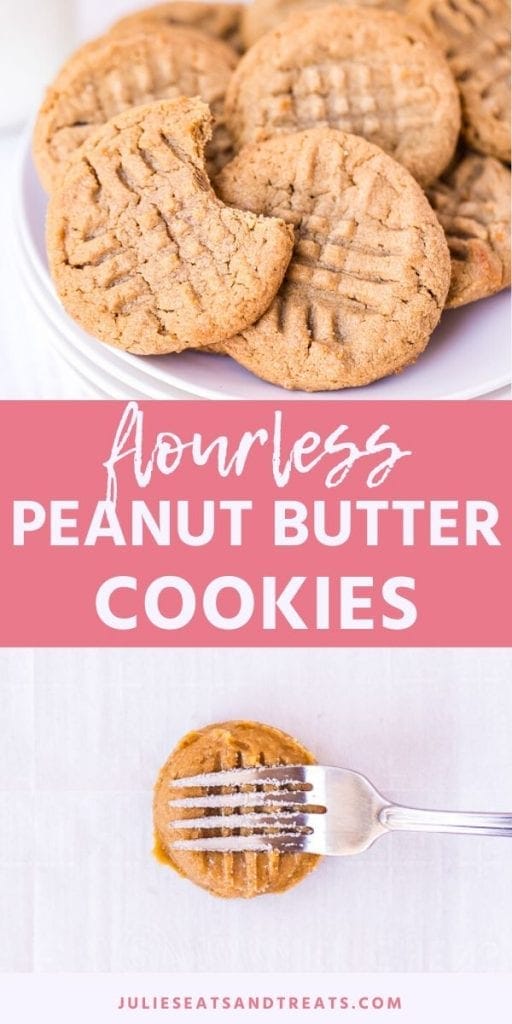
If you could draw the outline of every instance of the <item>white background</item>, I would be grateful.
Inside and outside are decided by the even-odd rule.
[[[194,1010],[194,1004],[188,1009],[165,1011],[163,1019],[171,1012],[173,1023],[184,1024],[198,1019],[206,1024],[215,1024],[226,1015],[221,1008],[211,1009],[213,996],[245,997],[246,1005],[249,997],[274,997],[274,1006],[236,1011],[236,1020],[265,1020],[280,1024],[332,1020],[368,1022],[395,1020],[403,1024],[430,1024],[434,1022],[481,1024],[483,1020],[498,1024],[508,1024],[511,988],[509,978],[501,974],[413,974],[357,975],[325,974],[289,975],[260,975],[252,973],[243,975],[140,975],[135,979],[120,975],[12,975],[2,980],[2,1004],[10,1024],[24,1024],[38,1020],[51,1020],[51,1024],[91,1024],[117,1024],[123,1015],[137,1024],[145,1023],[151,1018],[147,1008],[140,1007],[144,995],[151,1006],[153,997],[179,997],[182,1006],[186,998],[204,996],[208,1009]],[[279,1013],[276,997],[308,996],[311,1002],[319,995],[324,997],[328,1010],[311,1011],[286,1007]],[[395,1014],[378,1002],[373,1009],[369,1000],[400,996],[400,1007]],[[122,1014],[117,1009],[122,995],[139,999],[139,1007]],[[348,998],[348,1008],[341,1010],[338,1005],[330,1012],[328,1000],[331,996]],[[49,1008],[49,1015],[42,1019],[41,1008]],[[158,1010],[152,1016],[163,1018]]]
[[[512,810],[512,653],[503,651],[272,651],[103,651],[0,652],[0,706],[2,710],[2,748],[0,762],[0,887],[3,905],[0,920],[0,965],[4,971],[70,972],[263,972],[506,971],[512,968],[512,860],[510,839],[403,833],[385,836],[365,855],[325,860],[309,878],[287,894],[244,901],[218,901],[152,859],[151,790],[159,768],[183,733],[211,722],[240,717],[268,721],[296,735],[323,761],[362,771],[391,799],[417,806],[482,810]]]

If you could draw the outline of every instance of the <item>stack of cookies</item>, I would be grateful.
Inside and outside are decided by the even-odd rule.
[[[258,0],[246,6],[182,1],[157,5],[120,21],[104,36],[83,46],[64,66],[47,93],[35,127],[34,154],[41,181],[50,195],[47,234],[50,268],[64,307],[85,330],[107,343],[136,354],[159,355],[198,349],[226,354],[263,379],[284,387],[316,392],[364,385],[409,366],[423,353],[445,307],[461,306],[504,289],[510,283],[510,45],[508,0],[340,0]]]

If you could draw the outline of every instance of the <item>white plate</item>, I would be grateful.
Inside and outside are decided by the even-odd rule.
[[[288,400],[308,400],[320,397],[299,392],[288,392],[260,380],[228,358],[193,352],[155,358],[134,356],[103,345],[82,331],[65,313],[56,298],[47,265],[44,240],[46,199],[39,185],[30,154],[30,142],[26,138],[22,150],[17,200],[16,221],[23,258],[26,262],[24,275],[33,297],[49,319],[58,338],[58,347],[69,361],[94,368],[118,395],[131,388],[150,398],[176,397],[176,392],[204,398]],[[504,292],[466,307],[445,313],[425,353],[416,364],[399,375],[391,377],[364,388],[322,393],[321,397],[328,400],[467,399],[487,394],[509,383],[512,376],[512,362],[510,342],[510,295]]]
[[[173,397],[184,397],[184,393],[176,390],[172,393],[170,387],[162,385],[159,389],[156,383],[149,388],[145,376],[137,374],[136,369],[126,368],[110,360],[110,350],[106,347],[95,362],[90,358],[88,347],[77,343],[73,337],[69,338],[70,320],[62,315],[62,309],[56,298],[50,291],[46,292],[41,289],[37,274],[20,240],[19,249],[20,276],[32,301],[32,306],[36,310],[41,330],[40,339],[43,344],[47,342],[70,367],[105,397],[118,399],[135,398],[152,398],[163,399]]]

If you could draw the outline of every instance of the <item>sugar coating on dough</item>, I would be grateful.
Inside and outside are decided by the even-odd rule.
[[[154,822],[158,857],[176,869],[181,875],[215,895],[226,898],[250,898],[260,895],[284,892],[304,879],[322,858],[315,855],[273,852],[223,853],[202,853],[171,849],[170,841],[196,837],[200,833],[170,828],[169,822],[192,816],[190,811],[172,808],[173,780],[204,773],[246,767],[315,764],[312,754],[292,737],[271,726],[247,721],[235,721],[212,725],[184,737],[161,770],[154,790]],[[184,796],[181,789],[173,791],[175,796]],[[187,795],[196,796],[198,791],[190,790]]]
[[[49,193],[54,186],[59,174],[73,153],[88,137],[95,128],[127,109],[180,95],[199,97],[209,104],[215,119],[215,130],[207,154],[212,171],[217,171],[230,156],[231,142],[224,123],[224,96],[237,59],[232,48],[193,29],[174,27],[163,27],[152,33],[141,31],[126,35],[102,37],[86,44],[71,57],[48,90],[36,122],[33,146],[35,163],[43,185]]]
[[[282,222],[227,208],[215,195],[205,172],[203,150],[211,129],[209,110],[201,101],[182,98],[128,110],[97,130],[73,157],[50,198],[47,235],[50,269],[65,309],[87,331],[107,343],[133,353],[149,355],[168,353],[221,341],[253,322],[268,308],[282,280],[293,249],[292,230]]]
[[[263,35],[274,28],[291,14],[301,10],[323,7],[332,4],[333,0],[254,0],[242,6],[241,25],[242,37],[246,48],[250,47]],[[410,0],[356,0],[335,0],[342,6],[359,6],[384,9],[391,9],[401,12],[405,12]]]
[[[496,159],[475,154],[465,154],[451,171],[427,190],[428,197],[445,231],[452,260],[451,282],[447,302],[448,307],[460,306],[495,293],[507,287],[511,281],[510,227],[511,173]]]
[[[317,391],[364,385],[412,364],[425,348],[443,310],[450,279],[450,257],[444,233],[423,192],[408,172],[367,140],[322,127],[301,133],[282,135],[245,147],[217,178],[217,190],[224,201],[265,214],[279,216],[296,230],[294,255],[276,299],[260,320],[223,345],[228,354],[263,379],[287,388]]]
[[[410,0],[410,15],[445,53],[461,94],[462,108],[462,130],[469,147],[510,163],[511,150],[510,29],[510,3],[506,0]]]
[[[295,14],[259,40],[241,60],[231,79],[226,96],[226,116],[228,127],[238,148],[259,137],[323,126],[328,126],[361,136],[379,146],[405,166],[421,184],[428,184],[444,170],[453,156],[460,128],[460,103],[456,86],[445,58],[418,27],[397,12],[331,5],[322,8]]]
[[[165,25],[179,25],[192,27],[231,45],[237,52],[241,52],[243,47],[240,32],[240,19],[245,5],[234,3],[210,3],[197,0],[172,0],[172,2],[158,4],[144,8],[122,18],[113,25],[111,31],[116,32],[132,31],[143,23],[151,27]]]

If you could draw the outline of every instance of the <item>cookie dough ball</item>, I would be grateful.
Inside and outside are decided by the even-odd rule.
[[[183,790],[173,790],[173,780],[204,773],[247,767],[315,764],[314,756],[294,738],[269,725],[246,721],[233,721],[212,725],[187,735],[173,752],[159,774],[154,793],[154,819],[157,856],[183,876],[215,895],[226,898],[249,898],[260,895],[284,892],[304,879],[321,859],[315,855],[272,852],[252,853],[208,853],[180,851],[171,848],[172,840],[189,837],[189,833],[169,828],[170,819],[197,816],[197,811],[172,809],[169,803],[173,796],[183,796]],[[197,791],[191,790],[186,795],[197,796]]]

